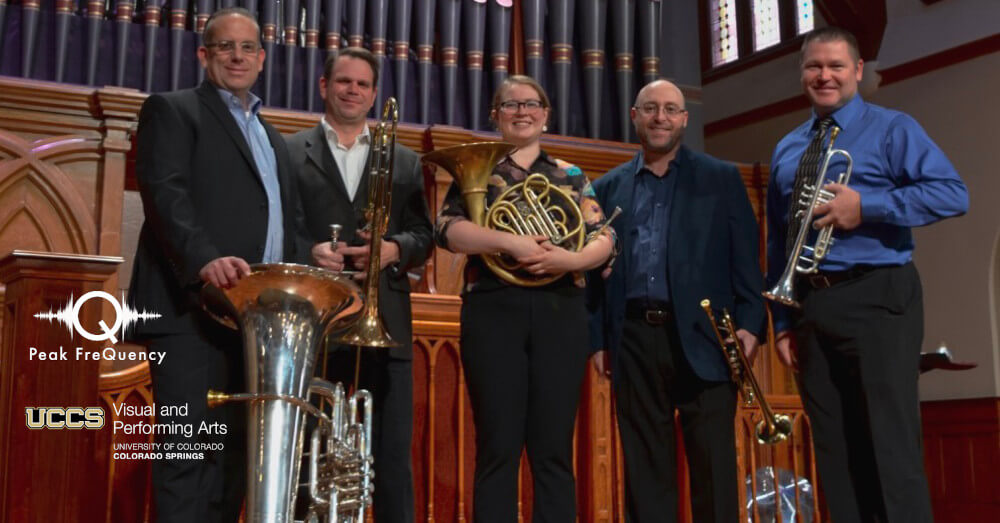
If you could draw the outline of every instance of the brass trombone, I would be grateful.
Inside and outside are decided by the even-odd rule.
[[[765,398],[752,371],[752,367],[744,352],[744,347],[736,334],[737,328],[728,311],[724,307],[722,311],[721,324],[717,322],[709,299],[704,299],[699,303],[707,315],[717,340],[730,367],[732,380],[738,386],[745,405],[750,407],[756,398],[761,410],[763,419],[756,425],[755,432],[758,442],[764,444],[776,444],[785,441],[792,431],[791,419],[786,415],[774,413]],[[733,340],[727,343],[727,337]]]
[[[799,224],[797,236],[784,271],[775,286],[762,293],[765,298],[793,307],[802,307],[795,298],[794,279],[797,274],[812,274],[817,272],[820,264],[828,253],[833,241],[834,225],[828,225],[820,231],[812,247],[804,244],[811,228],[815,207],[830,201],[836,196],[823,188],[830,162],[834,156],[841,155],[845,157],[847,162],[847,169],[839,175],[836,184],[848,184],[853,168],[853,159],[847,151],[842,149],[834,149],[834,143],[840,131],[839,127],[833,126],[830,131],[830,139],[820,168],[812,184],[805,184],[800,194],[793,194],[792,210],[794,214],[789,217],[789,221],[798,220]]]
[[[365,213],[371,235],[369,260],[364,285],[365,306],[358,320],[349,328],[337,336],[336,343],[360,347],[398,347],[400,343],[392,339],[384,325],[379,314],[379,283],[381,271],[381,245],[387,229],[391,207],[392,175],[398,117],[398,105],[395,98],[389,97],[383,106],[382,117],[376,124],[371,139],[371,148],[369,152],[369,188],[368,201]]]

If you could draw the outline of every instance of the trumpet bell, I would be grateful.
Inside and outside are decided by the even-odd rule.
[[[794,299],[794,287],[791,278],[785,278],[780,281],[771,289],[762,293],[764,297],[770,300],[775,301],[784,305],[799,308],[801,307],[800,303]],[[794,272],[792,276],[794,277]]]
[[[774,414],[773,425],[769,425],[766,419],[758,422],[755,428],[755,433],[759,443],[769,445],[773,445],[785,441],[792,432],[792,423],[789,416],[781,414]]]

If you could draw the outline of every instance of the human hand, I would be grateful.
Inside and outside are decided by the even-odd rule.
[[[595,369],[599,376],[610,378],[612,370],[611,368],[609,354],[607,350],[600,350],[593,355],[592,362]]]
[[[535,275],[550,274],[560,274],[580,269],[579,254],[554,245],[547,241],[540,244],[544,252],[517,259],[527,271]]]
[[[777,333],[775,345],[780,362],[796,371],[798,370],[798,365],[797,356],[798,348],[791,331],[788,330]]]
[[[344,270],[344,256],[341,252],[347,245],[343,242],[338,242],[336,251],[331,246],[331,242],[321,242],[314,245],[311,250],[312,257],[318,266],[338,272]]]
[[[238,257],[232,256],[215,258],[204,266],[199,272],[199,277],[204,281],[220,288],[230,288],[236,284],[241,278],[250,274],[250,268],[246,261]]]
[[[820,217],[813,222],[813,228],[820,229],[832,224],[837,229],[850,230],[858,227],[862,222],[860,196],[858,192],[843,184],[831,183],[826,185],[824,189],[834,194],[834,198],[828,202],[817,206],[814,211],[814,216]]]
[[[744,351],[747,360],[752,367],[759,345],[759,340],[754,334],[744,329],[738,329],[736,333],[737,338],[739,339]]]
[[[363,246],[346,247],[340,251],[343,255],[352,257],[353,268],[360,271],[366,271],[368,267],[370,256],[370,244],[371,236],[368,231],[362,231],[357,234],[366,242]],[[396,242],[382,238],[380,250],[380,270],[399,261],[400,257],[399,245]]]
[[[541,254],[546,251],[538,244],[548,239],[542,236],[518,235],[511,234],[507,235],[505,244],[501,250],[520,262],[524,258],[533,255]]]

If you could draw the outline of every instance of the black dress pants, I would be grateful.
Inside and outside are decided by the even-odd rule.
[[[614,382],[619,428],[625,460],[627,521],[634,523],[674,522],[678,520],[677,445],[675,434],[675,409],[679,412],[685,452],[689,465],[693,520],[699,523],[735,523],[738,519],[738,501],[734,420],[736,409],[736,388],[729,382],[708,382],[697,377],[684,355],[672,316],[662,325],[652,325],[643,318],[627,317],[624,322],[622,342],[618,352]]]
[[[386,349],[362,348],[358,387],[370,391],[374,400],[374,414],[372,431],[374,467],[374,509],[375,521],[379,523],[411,523],[414,519],[414,493],[411,451],[413,412],[413,388],[412,361],[390,357]],[[357,349],[352,347],[338,347],[329,354],[326,366],[326,380],[343,383],[346,391],[350,391],[354,383]],[[300,492],[300,496],[309,496],[304,492]],[[324,364],[322,356],[319,365]]]
[[[802,313],[796,324],[800,390],[811,425],[821,485],[833,520],[838,523],[882,521],[916,523],[933,521],[924,469],[918,394],[919,359],[923,326],[922,293],[917,269],[910,263],[902,266],[881,268],[824,289],[805,288]]]
[[[241,510],[246,487],[246,403],[228,403],[211,409],[207,407],[206,394],[209,389],[231,392],[245,392],[242,342],[237,333],[211,323],[206,318],[199,333],[160,336],[149,340],[149,351],[162,351],[166,354],[162,362],[149,364],[157,413],[156,424],[191,427],[191,436],[180,432],[156,435],[156,441],[162,444],[172,444],[174,451],[189,452],[178,448],[178,444],[219,443],[224,447],[219,450],[195,450],[204,458],[154,460],[152,464],[152,489],[157,522],[237,522]],[[166,406],[188,408],[187,416],[160,416],[160,410]],[[203,421],[209,426],[217,422],[225,427],[225,434],[198,433]]]
[[[517,490],[520,456],[525,447],[532,471],[534,492],[532,521],[536,523],[573,523],[576,517],[575,485],[572,458],[572,438],[581,385],[589,355],[587,317],[582,290],[566,284],[559,287],[529,288],[508,287],[496,290],[469,293],[464,296],[461,317],[461,356],[471,401],[476,431],[476,458],[474,488],[474,518],[476,522],[516,523],[518,500]]]

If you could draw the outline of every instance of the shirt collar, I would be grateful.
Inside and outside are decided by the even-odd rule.
[[[531,166],[531,171],[535,171],[538,169],[534,169],[535,164],[539,162],[543,162],[555,167],[559,167],[558,163],[542,149],[540,149],[539,154]],[[515,162],[512,157],[510,152],[503,158],[502,162],[508,162],[520,168],[516,162]]]
[[[665,174],[670,174],[683,166],[686,160],[687,155],[685,146],[682,143],[675,156],[668,165],[668,168]],[[636,177],[644,172],[652,174],[652,172],[646,165],[644,156],[644,152],[641,149],[637,155],[633,173]]]
[[[327,140],[334,144],[339,145],[339,137],[331,124],[327,121],[327,117],[325,115],[321,120],[321,124]],[[366,144],[370,143],[371,134],[368,125],[365,125],[361,133],[356,138],[355,143]]]
[[[244,110],[243,106],[239,98],[231,92],[225,89],[215,86],[227,108],[235,108],[240,110]],[[258,115],[262,107],[262,100],[252,92],[248,92],[248,100],[249,112],[255,116]]]
[[[841,128],[842,130],[846,130],[853,122],[857,120],[862,111],[864,106],[864,102],[860,94],[856,94],[849,102],[830,114],[834,124]],[[817,127],[817,121],[819,118],[814,109],[807,131],[810,132]]]

